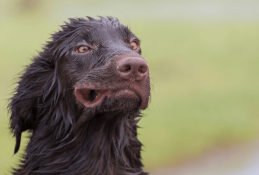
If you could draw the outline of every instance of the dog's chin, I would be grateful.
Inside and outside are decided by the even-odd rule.
[[[127,112],[125,113],[131,112],[135,112],[139,110],[141,105],[141,99],[137,97],[127,96],[112,96],[109,98],[105,98],[103,102],[99,107],[99,109],[102,109],[102,112]]]
[[[119,90],[113,91],[110,97],[106,98],[100,106],[104,107],[109,111],[117,111],[126,112],[135,111],[139,109],[141,105],[141,97],[135,92],[131,90],[127,89],[123,89]]]

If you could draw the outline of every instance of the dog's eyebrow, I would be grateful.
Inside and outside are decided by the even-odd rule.
[[[84,40],[81,41],[75,44],[77,45],[74,46],[87,45],[93,45],[89,43]]]
[[[133,36],[133,38],[132,36],[130,40],[132,41],[136,41],[140,43],[140,41],[137,37]]]

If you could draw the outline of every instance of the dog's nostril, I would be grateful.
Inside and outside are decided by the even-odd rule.
[[[147,66],[140,66],[138,70],[138,72],[142,73],[143,74],[147,72]]]
[[[130,65],[127,65],[125,70],[126,72],[131,70],[131,69]]]
[[[129,73],[131,70],[132,69],[131,66],[126,64],[127,65],[118,66],[118,68],[117,68],[119,72],[124,73]]]
[[[121,72],[126,73],[130,71],[131,70],[131,66],[129,65],[123,65],[125,66],[121,66],[118,70]]]

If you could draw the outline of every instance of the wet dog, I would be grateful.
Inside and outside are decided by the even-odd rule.
[[[11,114],[11,128],[16,138],[15,153],[19,150],[22,132],[28,130],[32,133],[24,158],[19,168],[15,170],[14,174],[30,174],[94,175],[147,175],[143,172],[140,153],[141,145],[137,138],[137,125],[141,111],[147,108],[150,96],[150,90],[149,69],[146,61],[141,55],[140,41],[128,28],[112,17],[96,19],[89,17],[85,18],[70,19],[70,22],[63,25],[61,30],[53,34],[51,40],[44,47],[42,52],[32,60],[31,64],[26,68],[10,101],[9,107]]]

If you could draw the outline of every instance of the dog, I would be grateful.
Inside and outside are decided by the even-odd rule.
[[[150,81],[148,64],[141,55],[140,40],[125,26],[121,24],[117,18],[109,17],[101,17],[97,19],[91,17],[70,19],[62,25],[60,31],[54,33],[38,55],[32,59],[32,63],[26,67],[19,79],[18,84],[10,101],[8,107],[11,114],[10,121],[10,128],[16,138],[15,153],[19,150],[22,132],[28,130],[31,134],[30,140],[27,146],[25,155],[18,168],[14,169],[13,174],[18,175],[41,175],[45,174],[60,175],[148,175],[142,170],[143,165],[141,161],[141,149],[142,145],[137,138],[137,124],[141,116],[141,111],[147,108],[150,100]]]

